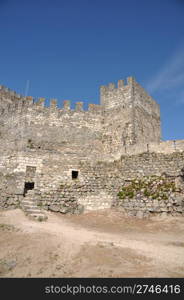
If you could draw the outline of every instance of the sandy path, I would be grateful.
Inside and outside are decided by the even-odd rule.
[[[123,228],[118,232],[114,231],[102,230],[104,228],[95,228],[83,224],[80,227],[80,216],[77,217],[79,223],[77,225],[75,216],[69,217],[63,217],[60,215],[48,213],[48,222],[37,222],[29,220],[20,210],[4,212],[0,214],[0,223],[12,225],[20,230],[11,234],[18,235],[17,241],[13,243],[9,242],[9,254],[20,253],[17,257],[18,264],[13,270],[9,270],[4,276],[24,276],[22,272],[26,273],[23,266],[21,266],[21,259],[27,254],[31,253],[31,260],[35,258],[34,268],[29,270],[30,276],[37,276],[80,277],[107,277],[136,277],[151,276],[160,277],[164,276],[168,277],[175,276],[183,277],[184,273],[184,245],[183,232],[184,224],[179,221],[179,227],[176,226],[176,232],[170,230],[166,231],[158,231],[146,232],[143,227],[138,233],[136,226],[130,230],[123,230]],[[5,245],[0,245],[0,254],[3,260],[5,257]],[[24,247],[24,241],[19,241],[20,235],[26,237],[28,243]],[[39,254],[48,259],[45,261],[37,261]],[[85,219],[94,218],[93,214],[88,214]],[[169,225],[168,219],[164,224],[161,220],[161,224]],[[41,273],[36,275],[35,272],[39,269]],[[148,221],[146,225],[148,229],[150,225]],[[109,215],[111,219],[116,217],[116,213],[113,217]],[[5,232],[8,240],[8,232]],[[19,252],[16,252],[18,246]],[[55,258],[51,257],[55,254]],[[82,216],[83,220],[86,217]]]

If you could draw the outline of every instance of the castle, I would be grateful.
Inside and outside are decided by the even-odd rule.
[[[88,111],[83,111],[83,102],[77,102],[74,110],[70,109],[70,100],[65,100],[62,108],[57,108],[57,99],[51,99],[49,108],[44,106],[45,98],[40,98],[36,101],[31,97],[24,97],[0,85],[0,209],[21,207],[28,213],[34,217],[42,217],[45,209],[65,213],[80,213],[85,210],[108,208],[116,203],[117,193],[123,182],[132,178],[151,175],[159,175],[164,172],[175,177],[179,176],[184,165],[184,140],[174,141],[161,141],[160,116],[159,106],[133,78],[129,77],[126,82],[119,80],[117,86],[111,82],[108,86],[100,86],[100,105],[89,104]],[[164,209],[157,205],[157,211],[154,203],[141,209],[144,213],[150,211],[170,213],[183,213],[183,205],[178,205],[178,210],[170,209],[165,201],[162,206]],[[136,204],[130,207],[125,205],[125,211],[133,215],[140,212],[140,205]]]

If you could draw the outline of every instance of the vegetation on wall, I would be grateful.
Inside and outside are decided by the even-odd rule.
[[[140,197],[144,197],[152,199],[162,200],[166,200],[168,199],[170,194],[175,192],[179,192],[182,191],[178,188],[176,186],[174,179],[169,178],[164,176],[158,176],[154,175],[156,176],[145,176],[141,178],[137,178],[132,180],[127,184],[123,186],[122,187],[118,194],[119,199],[126,199],[126,198],[130,199]]]

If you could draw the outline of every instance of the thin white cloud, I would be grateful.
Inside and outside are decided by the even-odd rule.
[[[156,75],[156,76],[149,81],[147,85],[147,90],[151,93],[159,91],[167,90],[179,87],[181,87],[184,92],[184,46],[183,44],[170,59],[161,69]]]

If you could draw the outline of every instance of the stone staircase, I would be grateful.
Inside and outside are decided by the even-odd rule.
[[[26,215],[30,218],[34,220],[40,221],[44,221],[47,220],[47,217],[44,212],[40,207],[38,207],[35,197],[34,190],[30,190],[28,191],[27,191],[26,195],[22,201],[22,209]]]

